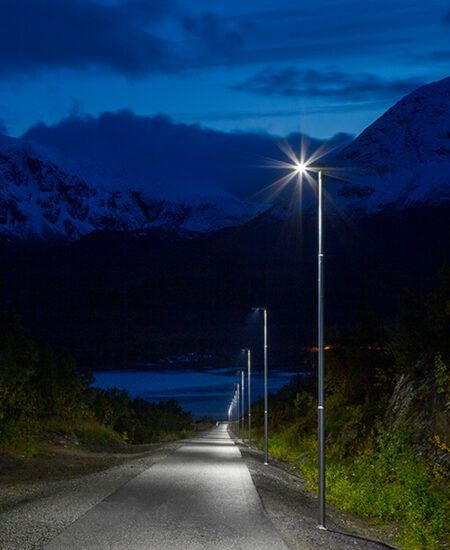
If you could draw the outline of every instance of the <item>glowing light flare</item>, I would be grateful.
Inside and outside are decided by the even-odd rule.
[[[306,166],[303,162],[298,162],[295,166],[295,171],[300,174],[306,173],[305,172],[307,167]]]
[[[286,158],[282,160],[265,157],[260,157],[260,167],[278,170],[281,177],[274,182],[257,191],[252,197],[253,200],[260,200],[271,203],[279,196],[290,200],[290,207],[295,211],[302,211],[303,194],[306,187],[317,191],[317,172],[325,170],[319,164],[324,157],[329,155],[335,148],[331,148],[329,143],[325,142],[315,150],[311,151],[311,144],[302,133],[300,151],[294,152],[288,140],[282,140],[277,144]],[[345,173],[347,169],[336,166],[326,165],[326,178],[348,182],[349,180]],[[330,192],[325,187],[323,191],[325,200],[335,208],[340,209]],[[286,189],[292,189],[292,193],[286,193]]]

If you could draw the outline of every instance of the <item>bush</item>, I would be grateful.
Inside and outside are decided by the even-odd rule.
[[[0,449],[30,455],[38,453],[37,435],[54,431],[65,434],[75,433],[81,441],[89,444],[112,446],[124,441],[132,443],[147,443],[186,436],[193,420],[190,414],[183,411],[176,401],[150,403],[142,399],[131,400],[127,391],[116,388],[104,389],[89,387],[93,380],[90,375],[78,372],[75,362],[67,353],[60,351],[40,350],[36,344],[27,337],[15,319],[0,315]]]

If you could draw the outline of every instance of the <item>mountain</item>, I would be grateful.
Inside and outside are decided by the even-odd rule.
[[[369,213],[373,213],[388,207],[404,208],[416,204],[439,204],[450,200],[450,77],[422,87],[407,95],[364,131],[358,138],[335,157],[332,164],[337,167],[340,175],[348,177],[349,181],[341,184],[337,193],[345,207]]]
[[[199,192],[147,185],[132,180],[120,167],[99,162],[76,160],[68,155],[29,141],[0,136],[0,234],[22,238],[33,237],[43,238],[50,237],[77,238],[96,230],[105,229],[115,231],[121,230],[144,231],[153,228],[162,228],[167,232],[175,231],[181,234],[200,233],[240,225],[268,209],[267,205],[242,201],[226,191],[213,188]]]
[[[176,168],[163,177],[152,172],[151,165],[157,157],[148,156],[156,146],[153,141],[120,157],[107,139],[94,157],[95,143],[90,146],[91,155],[77,154],[75,145],[67,152],[29,140],[0,137],[0,235],[24,239],[30,237],[75,239],[97,230],[145,232],[156,227],[167,233],[189,236],[241,225],[261,216],[269,223],[276,217],[284,220],[293,213],[293,209],[242,200],[219,184],[210,183],[203,172],[198,181],[176,163],[176,155],[167,157],[162,164]],[[423,204],[439,205],[450,201],[450,77],[418,89],[401,100],[370,126],[355,140],[333,157],[326,159],[328,175],[338,174],[339,178],[327,177],[326,187],[333,200],[325,206],[328,211],[335,202],[344,213],[371,215],[389,208],[401,209]],[[314,190],[305,186],[301,211],[313,213],[317,207]],[[243,170],[234,173],[232,161],[223,165],[221,171],[229,169],[227,180],[243,181]],[[194,128],[202,137],[192,151],[207,156],[205,145],[209,140],[200,128]],[[277,200],[288,198],[289,190]],[[240,149],[246,149],[240,141]]]
[[[281,206],[246,203],[219,189],[204,185],[189,193],[180,178],[169,188],[140,182],[115,163],[88,162],[29,141],[0,138],[0,232],[14,237],[60,235],[65,239],[0,240],[0,308],[18,315],[28,331],[44,344],[69,349],[83,365],[129,365],[183,353],[211,351],[231,354],[245,345],[255,350],[255,364],[262,365],[261,318],[251,317],[251,307],[264,303],[270,313],[270,364],[281,368],[299,363],[300,350],[315,343],[317,264],[317,200],[311,188],[311,212],[285,210]],[[326,324],[341,329],[349,326],[357,312],[378,318],[394,316],[399,292],[406,287],[422,295],[435,288],[438,269],[448,260],[450,224],[449,177],[449,79],[422,88],[403,99],[328,163],[353,180],[343,183],[326,178],[326,187],[344,206],[344,212],[332,210],[327,202],[324,214]],[[188,230],[197,230],[196,239],[184,239]],[[351,217],[345,210],[372,214]]]

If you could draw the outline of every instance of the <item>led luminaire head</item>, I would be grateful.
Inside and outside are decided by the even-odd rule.
[[[295,172],[300,173],[298,174],[303,174],[306,172],[307,166],[307,165],[302,162],[297,162],[295,166]]]

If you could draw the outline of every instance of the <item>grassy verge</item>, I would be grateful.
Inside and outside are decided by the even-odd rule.
[[[374,519],[379,525],[394,524],[402,530],[397,542],[405,548],[415,550],[437,550],[445,547],[448,542],[448,532],[446,522],[449,510],[448,497],[442,483],[442,472],[432,466],[429,460],[415,461],[411,443],[411,435],[406,431],[393,434],[381,433],[377,436],[371,435],[357,453],[346,457],[340,447],[335,445],[327,449],[327,500],[339,508],[362,517]],[[285,430],[274,433],[269,441],[270,454],[274,457],[294,464],[308,482],[307,487],[313,491],[317,491],[317,448],[316,435],[312,433],[301,435],[300,429],[294,425]],[[264,435],[258,434],[262,444]]]
[[[114,430],[93,419],[74,419],[54,418],[35,422],[26,430],[22,430],[19,435],[3,439],[0,443],[0,453],[8,453],[22,456],[31,457],[45,452],[46,443],[56,441],[61,438],[71,444],[76,444],[104,451],[116,451],[122,449],[126,446],[126,436],[121,435]],[[152,443],[160,443],[174,441],[189,437],[195,432],[184,429],[177,432],[162,433],[152,439]]]

